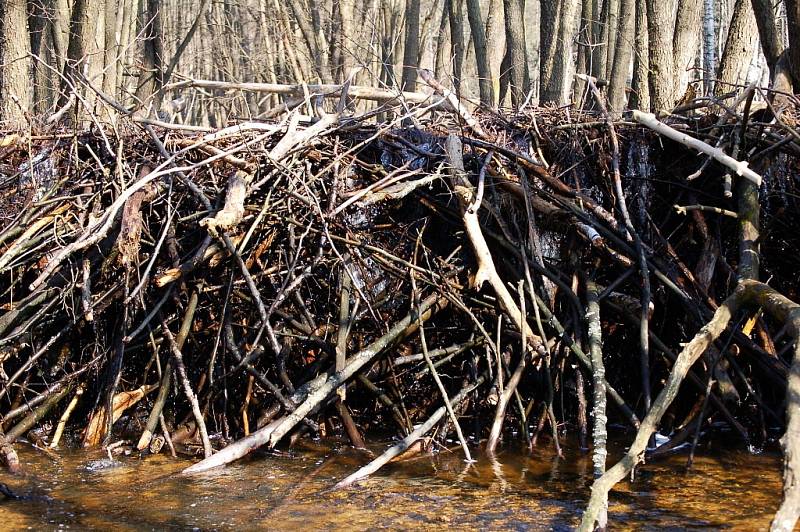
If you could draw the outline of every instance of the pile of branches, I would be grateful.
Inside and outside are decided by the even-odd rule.
[[[560,451],[560,440],[573,431],[584,448],[593,447],[596,481],[583,527],[603,524],[608,491],[642,460],[705,438],[723,425],[743,443],[762,448],[786,431],[789,445],[798,433],[797,397],[785,393],[790,372],[800,310],[782,294],[797,299],[798,275],[792,256],[800,249],[799,140],[788,111],[751,113],[752,86],[732,105],[695,105],[667,122],[637,112],[629,121],[611,121],[598,98],[597,110],[534,109],[511,116],[471,115],[444,90],[434,113],[420,104],[384,123],[338,113],[303,116],[294,110],[280,123],[244,122],[206,133],[121,119],[115,129],[0,136],[0,413],[0,448],[11,470],[20,468],[12,443],[25,437],[40,448],[56,449],[65,431],[85,446],[114,447],[121,437],[143,452],[189,452],[203,456],[185,472],[203,471],[304,436],[346,436],[355,447],[392,432],[402,438],[339,485],[363,478],[411,448],[437,449],[455,436],[468,459],[479,441],[493,454],[502,438],[533,448],[544,440]],[[624,460],[604,474],[607,418],[629,425],[638,434]],[[665,445],[646,449],[655,430],[671,437]]]

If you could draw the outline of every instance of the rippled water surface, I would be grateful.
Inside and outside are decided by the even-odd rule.
[[[591,482],[591,459],[569,447],[560,461],[547,449],[538,449],[536,457],[508,451],[493,462],[483,456],[470,467],[457,454],[443,453],[391,465],[354,488],[333,491],[328,488],[369,459],[354,451],[319,447],[254,458],[219,471],[192,478],[177,475],[188,462],[160,455],[145,458],[122,457],[120,466],[103,470],[90,466],[102,456],[84,451],[66,451],[58,462],[37,450],[18,446],[26,474],[16,478],[0,472],[0,479],[20,494],[32,496],[32,500],[0,502],[0,528],[149,530],[192,529],[246,530],[255,528],[320,530],[334,527],[352,529],[422,529],[463,527],[496,530],[568,530],[576,525]],[[685,456],[673,456],[638,471],[635,483],[624,482],[612,493],[610,519],[614,530],[649,528],[653,530],[695,528],[749,530],[766,529],[779,501],[781,486],[781,458],[774,454],[750,455],[743,451],[716,451],[714,457],[697,457],[693,471],[684,472]]]

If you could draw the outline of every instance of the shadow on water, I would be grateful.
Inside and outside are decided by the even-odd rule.
[[[591,461],[567,444],[565,458],[560,460],[544,447],[533,457],[507,450],[494,461],[482,455],[476,464],[465,464],[459,454],[447,452],[392,465],[354,488],[334,491],[328,488],[362,464],[366,457],[350,450],[319,448],[260,457],[191,479],[176,475],[187,464],[158,455],[142,459],[127,457],[113,468],[92,467],[98,457],[82,451],[66,451],[58,464],[34,450],[19,449],[26,476],[0,478],[16,493],[28,499],[0,501],[0,529],[59,528],[134,530],[151,529],[295,529],[454,528],[505,530],[570,530],[576,525],[591,484]],[[622,483],[612,495],[610,519],[615,529],[765,529],[778,504],[781,490],[780,457],[774,454],[751,455],[743,451],[716,451],[713,457],[698,456],[693,471],[684,472],[685,456],[673,456],[638,471],[635,483]]]

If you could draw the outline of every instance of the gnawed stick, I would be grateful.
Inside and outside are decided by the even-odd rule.
[[[407,436],[386,451],[377,458],[336,484],[334,488],[342,488],[352,484],[370,475],[379,469],[393,458],[401,454],[430,430],[442,419],[447,412],[447,406],[440,406],[426,421]],[[479,386],[485,381],[486,375],[484,374],[473,384],[467,386],[451,399],[450,404],[451,408],[457,405],[467,397],[467,395]]]
[[[226,191],[224,208],[211,217],[207,217],[200,221],[200,225],[206,227],[210,234],[215,235],[233,228],[237,225],[244,215],[244,202],[254,175],[254,169],[239,170],[229,179]],[[335,114],[328,114],[311,126],[302,130],[297,130],[298,115],[294,116],[285,135],[268,154],[269,159],[274,163],[280,161],[294,149],[325,133],[329,128],[337,124],[339,117]]]
[[[407,335],[417,330],[418,324],[418,311],[413,309],[410,313],[398,322],[385,334],[364,349],[350,357],[346,366],[340,371],[333,374],[320,386],[310,393],[306,399],[291,413],[271,423],[223,449],[211,457],[203,460],[185,469],[182,474],[194,474],[225,465],[238,459],[264,445],[275,446],[285,435],[322,402],[335,393],[336,389],[344,383],[365,365],[386,349]],[[424,322],[447,304],[447,299],[434,293],[419,304],[420,321]]]
[[[60,418],[53,436],[49,445],[49,448],[53,449],[57,448],[67,423],[71,415],[78,403],[80,398],[84,392],[84,388],[81,384]]]

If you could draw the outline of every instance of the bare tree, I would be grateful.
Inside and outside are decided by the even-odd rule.
[[[135,98],[144,103],[150,96],[156,95],[150,107],[157,112],[160,106],[160,92],[163,85],[163,66],[164,56],[162,32],[162,20],[161,3],[157,0],[147,0],[147,7],[144,20],[144,45],[142,62],[143,68],[140,74]]]
[[[634,24],[636,0],[621,0],[619,14],[619,24],[616,33],[616,41],[614,59],[610,70],[608,96],[611,112],[618,115],[622,112],[625,106],[625,96],[634,42]]]
[[[506,35],[506,47],[509,64],[509,82],[512,105],[518,106],[523,103],[529,89],[529,78],[525,53],[525,29],[523,24],[524,8],[524,0],[503,0],[504,8]]]
[[[464,37],[463,12],[463,0],[449,0],[449,18],[453,64],[453,84],[457,91],[461,91],[462,72],[465,54]]]
[[[405,16],[405,40],[403,60],[403,70],[401,87],[405,90],[414,90],[417,77],[417,70],[419,63],[419,44],[420,0],[408,0]]]
[[[492,83],[492,74],[487,51],[487,44],[484,26],[484,22],[481,13],[479,0],[466,0],[468,18],[471,30],[479,81],[480,100],[483,105],[490,106],[494,105],[494,97]]]

